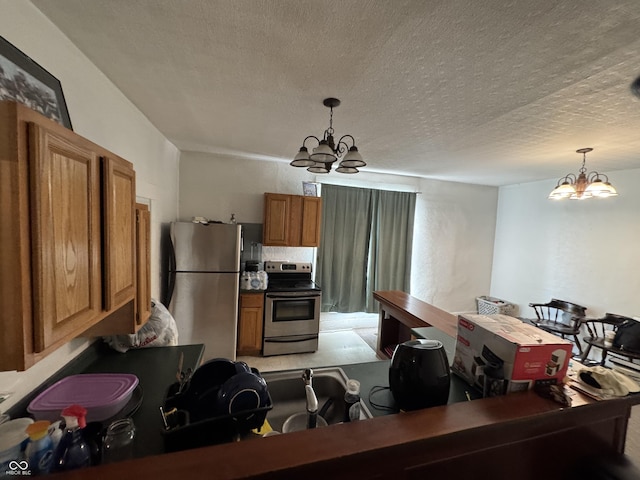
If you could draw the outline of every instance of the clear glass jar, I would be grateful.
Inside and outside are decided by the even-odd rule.
[[[134,458],[133,457],[134,450],[135,426],[131,418],[126,418],[112,422],[108,427],[102,445],[102,463],[111,463]]]

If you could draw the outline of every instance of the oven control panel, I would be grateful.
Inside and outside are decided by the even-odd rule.
[[[309,262],[300,262],[278,261],[265,261],[264,266],[266,272],[269,273],[299,273],[301,272],[310,273],[312,269],[312,264]]]

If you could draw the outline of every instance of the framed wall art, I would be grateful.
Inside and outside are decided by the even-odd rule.
[[[317,196],[318,192],[317,191],[317,184],[312,182],[302,182],[303,184],[303,192],[304,196]]]
[[[72,127],[60,81],[5,39],[0,36],[0,100],[14,100],[21,103],[72,130]]]

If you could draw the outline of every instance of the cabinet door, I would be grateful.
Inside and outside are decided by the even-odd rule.
[[[315,247],[319,246],[320,240],[321,213],[322,209],[321,197],[303,197],[302,214],[301,239],[300,245],[305,246]]]
[[[29,140],[31,199],[34,323],[34,351],[40,352],[52,344],[86,327],[102,310],[102,276],[100,258],[100,196],[99,159],[95,153],[71,143],[61,136],[35,124],[29,124]]]
[[[136,256],[137,274],[136,297],[136,329],[145,324],[151,315],[151,297],[150,274],[150,212],[148,206],[143,204],[136,204]]]
[[[237,355],[256,355],[260,353],[262,347],[263,325],[263,315],[264,295],[261,293],[253,293],[249,294],[240,294],[240,316],[238,324],[238,334]]]
[[[273,246],[290,246],[289,238],[291,209],[291,195],[279,194],[265,193],[263,243],[264,245]]]
[[[133,299],[135,295],[136,272],[135,253],[135,173],[130,163],[114,157],[103,157],[104,207],[104,247],[105,283],[105,310],[111,310]]]

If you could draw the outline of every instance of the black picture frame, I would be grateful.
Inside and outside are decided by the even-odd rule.
[[[14,100],[21,103],[68,128],[72,129],[71,123],[60,81],[5,39],[0,36],[0,100]]]

